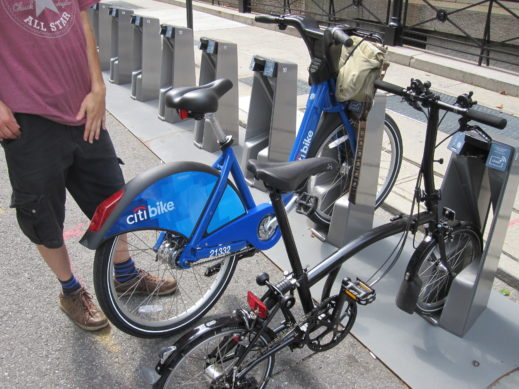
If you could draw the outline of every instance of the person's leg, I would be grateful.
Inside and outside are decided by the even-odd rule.
[[[60,306],[80,327],[90,330],[95,330],[109,325],[105,316],[96,308],[87,292],[76,281],[72,271],[70,259],[63,241],[63,225],[65,213],[65,174],[73,159],[67,137],[66,127],[35,115],[15,114],[22,133],[20,138],[3,145],[10,179],[13,190],[11,207],[15,208],[19,225],[22,231],[37,247],[45,261],[61,283],[63,291],[60,295]]]
[[[105,328],[109,323],[105,316],[92,301],[92,297],[76,279],[73,272],[71,263],[66,246],[64,244],[58,248],[49,248],[42,245],[37,245],[39,252],[49,267],[54,273],[62,285],[64,291],[60,294],[59,301],[60,307],[77,325],[86,330],[93,331]]]
[[[65,245],[55,249],[48,248],[43,245],[36,245],[41,255],[49,267],[54,273],[58,279],[63,282],[70,279],[73,275],[72,268],[68,252]]]
[[[70,128],[75,146],[74,161],[67,173],[66,184],[67,189],[83,212],[91,220],[98,205],[104,200],[123,187],[125,183],[120,165],[121,161],[117,157],[107,130],[101,130],[100,139],[91,144],[83,140],[83,126]],[[114,262],[119,263],[127,261],[130,257],[125,239],[119,239],[119,244]]]
[[[87,217],[91,219],[98,205],[107,198],[124,186],[124,180],[120,166],[120,161],[117,157],[108,132],[105,130],[101,131],[100,139],[91,144],[82,139],[83,129],[77,126],[74,130],[74,139],[77,144],[73,166],[69,169],[66,181],[66,187]],[[128,249],[128,243],[126,235],[121,235],[118,240],[118,245],[115,251],[114,263],[115,283],[118,293],[125,293],[129,291],[134,294],[148,294],[164,295],[173,293],[178,285],[173,278],[162,278],[156,277],[138,268],[138,264],[134,264]]]

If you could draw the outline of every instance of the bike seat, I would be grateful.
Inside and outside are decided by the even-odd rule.
[[[313,175],[327,171],[338,170],[338,163],[332,158],[320,157],[322,158],[310,158],[302,160],[283,162],[273,162],[253,160],[248,160],[247,169],[254,174],[255,178],[264,182],[265,185],[282,193],[286,193],[293,192],[301,186],[307,178]]]
[[[166,93],[165,103],[167,107],[189,111],[195,114],[203,114],[216,112],[218,108],[218,99],[231,89],[233,85],[229,79],[219,79],[200,86],[196,86],[176,88]]]

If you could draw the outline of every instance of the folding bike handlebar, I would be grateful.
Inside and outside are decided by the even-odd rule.
[[[426,107],[436,105],[439,109],[458,114],[470,120],[476,121],[480,123],[488,125],[498,129],[504,129],[507,124],[507,120],[492,114],[476,110],[472,108],[466,108],[459,105],[448,104],[438,100],[436,96],[431,93],[424,92],[412,87],[412,86],[405,88],[380,80],[375,80],[375,87],[384,91],[398,95],[403,97],[407,100],[420,102]]]

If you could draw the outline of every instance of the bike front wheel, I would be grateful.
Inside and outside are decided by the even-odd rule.
[[[238,366],[239,359],[258,332],[239,326],[230,326],[216,329],[197,339],[181,353],[181,357],[174,360],[167,366],[164,373],[154,387],[155,389],[200,388],[265,388],[274,366],[274,355],[269,356],[250,369],[244,376],[240,376],[243,367],[252,361],[261,356],[267,346],[273,339],[265,332],[260,334],[259,338]]]
[[[440,311],[443,307],[446,301],[453,278],[449,273],[446,267],[441,263],[439,248],[435,239],[428,241],[424,241],[419,245],[414,254],[417,256],[417,265],[418,271],[417,276],[421,279],[422,285],[418,298],[415,310],[419,313],[424,314],[431,314]],[[453,228],[452,232],[446,235],[444,239],[446,248],[446,260],[454,275],[458,274],[469,265],[480,258],[482,251],[482,242],[480,234],[475,228],[470,225],[461,224]]]
[[[337,160],[340,168],[336,173],[327,172],[311,177],[308,181],[306,192],[317,199],[315,211],[309,214],[309,218],[318,225],[327,228],[330,223],[335,201],[349,191],[353,167],[354,157],[350,147],[348,134],[338,114],[329,114],[321,123],[308,153],[308,157],[329,157]],[[399,129],[394,120],[386,114],[385,119],[376,197],[375,207],[379,207],[389,194],[396,181],[402,161],[402,141]]]
[[[171,233],[158,230],[147,229],[117,235],[103,243],[96,252],[94,264],[94,286],[99,303],[108,318],[113,324],[126,333],[141,337],[156,337],[173,335],[190,326],[213,306],[226,288],[236,268],[236,255],[216,259],[210,258],[193,263],[189,269],[184,269],[170,265],[172,257],[181,252],[186,240]],[[122,290],[115,278],[114,264],[128,257],[132,258],[137,268],[154,278],[156,286],[153,291],[153,281],[147,291],[143,292],[139,284]],[[159,295],[161,280],[168,279],[176,279],[177,287],[173,294]]]

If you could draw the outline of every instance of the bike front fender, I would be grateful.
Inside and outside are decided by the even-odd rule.
[[[189,238],[192,234],[206,206],[208,200],[214,191],[220,175],[219,171],[209,166],[195,162],[174,162],[155,167],[135,177],[122,188],[123,195],[118,201],[109,215],[100,226],[93,222],[97,219],[103,219],[101,215],[107,212],[105,201],[98,207],[89,228],[80,241],[80,243],[91,249],[96,249],[105,241],[111,237],[119,234],[138,230],[149,229],[165,230]],[[207,230],[215,230],[246,213],[246,209],[241,198],[233,184],[229,181]]]

